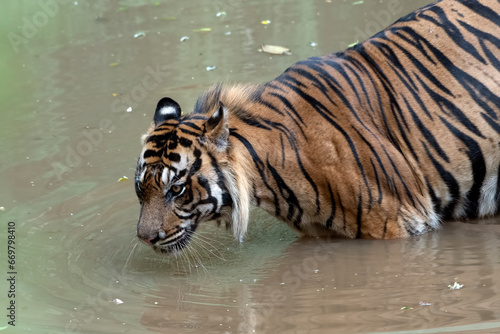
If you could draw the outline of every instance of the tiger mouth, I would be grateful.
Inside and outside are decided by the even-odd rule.
[[[152,246],[155,251],[162,254],[174,254],[182,252],[189,244],[191,238],[191,234],[184,230],[183,230],[181,234],[172,239],[163,240],[159,240],[153,243]]]

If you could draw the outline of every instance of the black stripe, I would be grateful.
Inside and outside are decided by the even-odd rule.
[[[200,133],[194,132],[186,129],[180,128],[177,129],[184,133],[188,135],[194,136],[197,137],[198,137],[202,134]]]
[[[441,147],[430,130],[428,129],[420,119],[418,115],[418,110],[417,112],[413,109],[411,105],[403,95],[402,97],[405,103],[406,109],[411,115],[415,125],[422,135],[423,137],[430,145],[436,152],[440,158],[447,162],[450,161],[445,151]],[[418,160],[415,152],[412,147],[408,142],[410,148],[413,156]]]
[[[483,84],[478,80],[466,72],[459,68],[447,57],[441,51],[420,35],[414,33],[410,30],[404,32],[406,34],[398,33],[399,37],[415,47],[428,48],[440,62],[443,69],[446,69],[469,94],[476,103],[479,106],[491,117],[496,120],[498,116],[495,111],[490,107],[486,101],[488,101],[495,105],[500,105],[500,97],[494,94]],[[412,41],[407,35],[408,35],[414,39]]]
[[[480,146],[476,141],[459,130],[442,117],[441,120],[456,138],[463,142],[466,147],[466,153],[472,166],[473,184],[466,196],[466,208],[467,216],[471,218],[475,218],[478,216],[479,202],[482,187],[486,174],[486,166]]]
[[[302,220],[303,210],[300,205],[299,201],[293,191],[286,183],[281,177],[277,170],[270,164],[269,160],[267,160],[267,167],[273,177],[275,181],[281,196],[285,199],[285,203],[288,204],[288,212],[286,218],[289,221],[293,221],[294,227],[299,230],[301,229],[300,225]]]
[[[427,10],[436,14],[440,21],[436,20],[436,15],[428,15],[426,10],[426,12],[420,15],[419,14],[419,19],[423,19],[441,27],[446,33],[450,40],[454,42],[456,46],[472,56],[478,61],[484,64],[486,64],[485,60],[479,53],[472,44],[467,41],[464,37],[460,30],[449,20],[444,9],[437,6],[435,6]],[[478,0],[473,2],[478,3]],[[466,1],[461,2],[465,3]]]
[[[357,209],[356,220],[357,228],[356,237],[357,239],[361,238],[362,218],[362,205],[363,203],[361,189],[359,189],[358,204]]]
[[[440,213],[443,219],[448,219],[453,217],[453,213],[458,201],[460,197],[460,187],[457,181],[454,177],[452,173],[448,172],[432,155],[429,151],[426,144],[422,142],[427,155],[436,169],[444,183],[446,184],[450,198],[451,198],[448,204],[442,209]],[[430,186],[429,189],[433,189]],[[441,198],[438,199],[441,200]]]
[[[329,230],[332,226],[334,217],[335,217],[336,211],[336,204],[335,200],[330,184],[328,184],[328,188],[329,192],[331,207],[332,205],[332,210],[330,215],[326,222],[326,226]]]
[[[143,155],[143,159],[145,160],[151,157],[157,157],[161,156],[161,150],[157,151],[155,150],[151,150],[149,149],[145,151]]]
[[[471,10],[475,12],[477,14],[487,19],[498,26],[500,26],[500,15],[491,9],[490,7],[482,5],[479,1],[461,1],[461,4],[467,7]]]
[[[258,171],[262,181],[267,189],[270,191],[273,197],[275,208],[275,215],[279,217],[281,216],[281,214],[278,196],[268,183],[265,173],[265,168],[264,164],[256,152],[252,145],[248,140],[238,133],[237,133],[235,129],[230,129],[230,135],[234,137],[242,143],[248,151]]]
[[[312,178],[306,170],[303,164],[301,159],[299,150],[297,146],[296,141],[292,133],[282,124],[270,121],[271,120],[265,120],[269,125],[283,133],[287,138],[290,144],[290,145],[296,156],[297,163],[302,173],[305,178],[309,183],[315,192],[316,196],[316,214],[319,214],[321,207],[320,209],[319,191],[317,186]]]
[[[468,130],[472,132],[476,135],[484,138],[483,136],[477,127],[457,106],[457,105],[444,97],[434,92],[434,90],[429,87],[419,78],[418,79],[422,86],[427,92],[431,96],[432,100],[436,103],[445,114],[451,113],[454,117],[457,120],[465,126]],[[435,145],[431,143],[433,146]]]
[[[471,26],[467,23],[463,21],[459,20],[460,25],[463,27],[476,37],[481,46],[483,51],[493,67],[499,70],[500,66],[500,62],[486,45],[486,40],[490,45],[490,43],[494,45],[498,48],[500,48],[500,39],[493,35],[487,32],[479,30]]]
[[[197,131],[203,132],[202,131],[202,130],[199,126],[192,122],[188,121],[183,121],[179,126],[179,127],[186,126],[191,128]]]

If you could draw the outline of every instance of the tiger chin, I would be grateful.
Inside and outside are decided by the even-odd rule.
[[[445,219],[474,218],[498,214],[500,199],[500,63],[500,3],[487,1],[443,0],[407,15],[371,38],[342,52],[300,61],[273,80],[259,85],[216,85],[198,98],[192,113],[182,116],[180,105],[170,98],[163,98],[158,103],[151,127],[143,138],[143,148],[137,163],[135,187],[142,208],[136,232],[140,239],[161,253],[176,253],[186,248],[199,225],[210,220],[223,220],[231,225],[236,239],[242,240],[248,227],[250,206],[258,206],[279,218],[304,235],[378,239],[402,238],[419,235],[439,228]]]

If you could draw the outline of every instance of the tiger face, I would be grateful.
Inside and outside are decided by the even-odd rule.
[[[220,168],[220,162],[226,158],[229,131],[227,124],[227,111],[221,103],[211,114],[181,116],[181,107],[170,98],[163,98],[157,105],[153,123],[147,134],[143,136],[143,150],[138,160],[135,178],[135,189],[141,205],[141,212],[137,227],[137,235],[139,239],[150,245],[157,251],[163,253],[174,253],[182,250],[187,246],[199,224],[207,220],[222,219],[231,211],[232,199],[227,188],[227,172]]]

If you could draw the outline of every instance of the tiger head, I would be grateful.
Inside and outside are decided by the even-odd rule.
[[[148,132],[142,137],[143,149],[138,160],[135,177],[135,189],[141,205],[141,210],[137,228],[137,235],[139,239],[150,245],[157,251],[163,253],[175,253],[185,249],[200,223],[210,220],[222,220],[228,223],[233,220],[242,221],[235,230],[236,236],[241,235],[246,227],[248,209],[241,210],[238,187],[235,183],[234,171],[228,161],[229,141],[228,110],[220,101],[204,113],[181,116],[181,107],[171,98],[164,98],[159,101],[154,116],[154,120]]]

